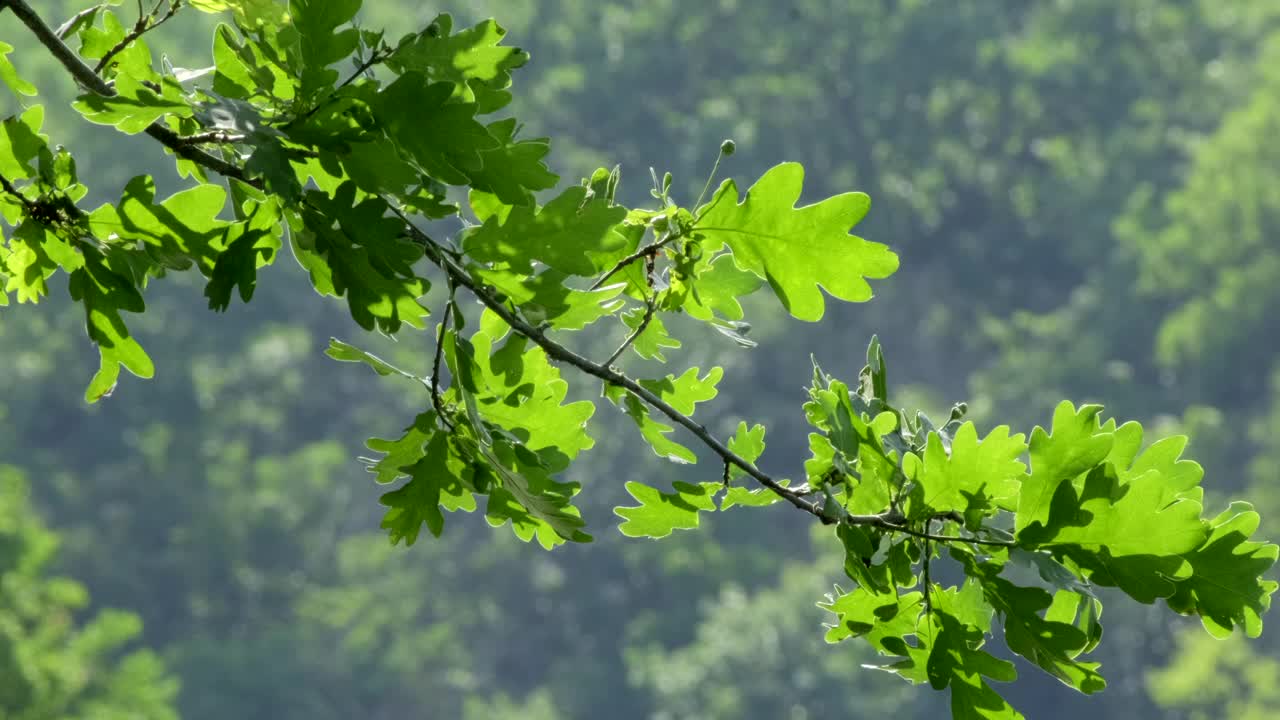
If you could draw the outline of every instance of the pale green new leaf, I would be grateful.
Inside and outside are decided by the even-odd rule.
[[[26,96],[35,96],[38,92],[35,86],[18,75],[17,70],[7,57],[9,53],[13,51],[14,47],[4,42],[0,42],[0,81],[5,84],[15,93]]]
[[[767,171],[748,191],[746,198],[740,203],[736,184],[731,180],[724,182],[706,207],[700,209],[695,234],[704,238],[704,251],[711,252],[727,244],[738,266],[767,280],[782,303],[795,318],[808,321],[820,320],[824,312],[822,288],[835,297],[850,301],[866,301],[873,296],[866,278],[886,278],[898,268],[898,257],[885,246],[849,234],[849,230],[866,214],[870,201],[863,193],[847,193],[796,209],[795,205],[800,197],[804,171],[798,163],[783,163]]]
[[[627,211],[602,199],[586,200],[586,188],[576,186],[567,189],[544,207],[516,206],[502,218],[490,216],[482,225],[467,232],[462,238],[463,247],[471,258],[481,262],[505,263],[512,270],[532,274],[535,261],[568,275],[590,276],[609,267],[614,260],[633,249],[627,238],[618,228]]]
[[[975,498],[984,497],[997,502],[1015,499],[1026,469],[1020,459],[1027,447],[1021,434],[1010,436],[1008,426],[998,426],[980,441],[973,422],[965,422],[956,432],[951,441],[951,448],[948,454],[938,433],[930,432],[922,461],[911,463],[905,470],[907,477],[919,483],[922,503],[912,503],[907,511],[910,518],[922,518],[954,511],[963,513]],[[914,461],[917,456],[907,455]]]
[[[618,526],[621,533],[630,537],[644,537],[659,538],[667,536],[677,529],[693,529],[699,526],[698,513],[716,510],[714,496],[724,487],[718,482],[704,482],[696,485],[677,481],[673,483],[674,493],[663,493],[639,482],[629,481],[625,486],[628,493],[641,504],[634,507],[616,507],[613,512],[626,520]]]
[[[368,352],[332,337],[331,336],[329,346],[324,353],[330,357],[342,362],[361,362],[367,365],[381,376],[398,375],[427,385],[424,379],[397,367]]]
[[[1097,417],[1103,407],[1099,405],[1083,405],[1078,410],[1068,401],[1062,401],[1055,410],[1051,434],[1040,427],[1034,428],[1030,441],[1030,475],[1023,480],[1018,501],[1015,528],[1020,532],[1035,523],[1044,523],[1048,521],[1050,507],[1059,485],[1073,480],[1105,460],[1113,446],[1114,434],[1100,429]]]

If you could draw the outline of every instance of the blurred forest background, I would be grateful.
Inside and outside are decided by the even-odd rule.
[[[552,165],[571,183],[600,165],[622,164],[626,201],[645,203],[649,166],[674,172],[684,202],[697,197],[723,137],[735,138],[739,152],[720,169],[748,183],[778,160],[803,162],[809,200],[856,188],[870,193],[874,207],[858,231],[899,251],[903,266],[868,305],[831,304],[821,324],[786,322],[769,302],[747,309],[761,347],[744,351],[718,335],[686,334],[673,362],[727,367],[710,426],[722,435],[742,417],[772,427],[765,468],[787,475],[807,454],[800,408],[812,353],[833,374],[855,376],[871,333],[885,343],[893,386],[935,413],[966,399],[983,422],[1047,423],[1056,400],[1104,401],[1108,414],[1190,434],[1214,511],[1229,499],[1250,498],[1263,513],[1264,537],[1280,538],[1280,9],[1276,0],[922,0],[393,2],[366,3],[364,23],[395,38],[449,9],[464,23],[495,15],[534,60],[516,74],[515,107],[528,135],[553,137]],[[264,274],[252,304],[211,314],[194,279],[175,276],[148,291],[149,312],[132,322],[159,369],[153,382],[126,378],[111,399],[86,407],[81,395],[97,361],[80,313],[56,287],[49,302],[0,310],[0,718],[527,718],[902,718],[943,716],[946,697],[862,667],[862,647],[824,645],[818,600],[841,575],[835,540],[786,510],[705,517],[703,530],[656,542],[626,541],[611,528],[625,479],[718,479],[718,464],[681,468],[658,461],[606,403],[596,411],[607,423],[576,472],[596,543],[547,553],[471,516],[452,517],[443,537],[393,549],[379,528],[378,488],[356,459],[367,436],[395,437],[425,400],[321,354],[329,337],[359,338],[342,304],[319,299],[288,256]],[[1280,633],[1272,627],[1259,642],[1214,641],[1196,624],[1117,598],[1106,606],[1105,693],[1084,699],[1028,667],[1007,696],[1032,719],[1272,718],[1280,700]],[[94,208],[141,172],[177,179],[158,145],[86,125],[68,106],[74,84],[10,13],[0,13],[0,38],[18,47],[10,59],[41,89],[48,134],[74,151]],[[147,37],[179,67],[209,65],[212,21],[192,11]],[[427,371],[427,336],[381,347],[389,359]],[[81,1],[43,0],[35,6],[54,24],[84,7]],[[20,111],[16,97],[2,96],[0,115]]]

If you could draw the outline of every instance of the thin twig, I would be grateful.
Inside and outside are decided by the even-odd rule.
[[[669,233],[660,240],[643,247],[618,261],[614,266],[590,287],[587,291],[593,291],[598,289],[612,276],[633,262],[642,258],[656,256],[658,251],[681,236],[676,233]]]
[[[326,97],[323,101],[317,103],[305,113],[291,122],[299,123],[308,119],[337,98],[338,92],[366,73],[373,65],[383,62],[391,56],[391,52],[381,53],[375,51],[368,59],[361,63],[351,75],[335,87]]]
[[[115,96],[115,91],[72,51],[24,0],[0,0],[0,8],[9,7],[37,38],[55,57],[82,87],[93,93],[107,97]],[[221,175],[239,180],[257,189],[264,189],[260,179],[251,179],[243,169],[193,146],[184,144],[180,135],[158,120],[147,128],[145,132],[178,155]]]
[[[431,386],[432,403],[437,415],[451,431],[455,429],[454,425],[444,412],[440,394],[439,380],[443,354],[443,344],[454,303],[452,294],[445,307],[440,326],[434,357]]]
[[[6,193],[13,196],[28,212],[33,208],[35,204],[21,193],[4,175],[0,174],[0,189]]]
[[[656,303],[653,297],[646,297],[646,308],[644,316],[638,326],[628,336],[603,364],[606,367],[612,366],[615,361],[621,356],[646,329],[653,317],[656,310]]]
[[[702,426],[632,379],[612,368],[598,364],[552,341],[540,330],[519,317],[445,253],[432,239],[411,223],[406,226],[412,236],[425,246],[433,248],[426,256],[445,271],[456,284],[466,288],[513,329],[542,348],[551,359],[568,364],[609,384],[624,388],[661,413],[688,430],[724,460],[742,469],[760,483],[796,507],[820,518],[820,511],[816,505],[793,492],[750,462],[730,450]],[[866,525],[882,519],[877,516],[867,516],[861,519]]]
[[[217,143],[222,144],[239,142],[245,139],[244,135],[232,133],[222,130],[213,130],[179,137],[178,141],[187,146],[208,143]]]
[[[93,69],[94,74],[100,74],[109,64],[112,59],[145,33],[163,24],[173,17],[182,6],[182,0],[169,0],[169,7],[165,15],[157,18],[162,0],[157,0],[156,4],[150,13],[140,16],[133,29],[105,53]]]
[[[931,553],[932,549],[928,538],[925,538],[922,543],[923,547],[923,563],[922,571],[924,587],[923,590],[923,609],[926,614],[930,613],[931,609],[931,600],[930,596],[931,584]],[[931,531],[932,519],[926,520],[925,528],[927,532]]]
[[[882,515],[860,516],[851,515],[847,521],[857,525],[866,524],[924,539],[940,542],[953,543],[967,543],[986,546],[1007,547],[1014,547],[1018,544],[1012,541],[990,540],[968,537],[937,535],[927,532],[915,530],[909,527],[891,522]]]
[[[57,29],[56,34],[59,39],[65,40],[75,26],[86,17],[95,14],[104,8],[102,5],[94,5],[77,13],[69,19],[61,26]],[[0,9],[4,9],[1,5]]]

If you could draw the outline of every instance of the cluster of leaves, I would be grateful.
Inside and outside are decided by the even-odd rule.
[[[1083,693],[1104,687],[1096,665],[1079,659],[1102,638],[1095,586],[1115,586],[1142,603],[1162,598],[1176,612],[1199,615],[1212,633],[1258,633],[1275,584],[1261,580],[1279,548],[1250,540],[1258,518],[1244,502],[1203,520],[1199,465],[1180,459],[1184,439],[1164,439],[1142,450],[1143,428],[1099,419],[1099,406],[1059,405],[1050,430],[1034,429],[1029,443],[1001,426],[981,438],[960,404],[942,427],[889,403],[884,358],[875,339],[855,388],[816,368],[804,414],[814,428],[802,483],[776,479],[759,469],[766,428],[744,422],[724,444],[693,418],[698,406],[715,398],[722,368],[635,378],[618,369],[625,353],[660,364],[679,346],[663,319],[683,314],[750,348],[741,298],[767,284],[791,317],[821,320],[828,295],[854,303],[872,298],[869,280],[888,277],[899,263],[889,248],[849,234],[870,207],[866,195],[850,192],[797,208],[805,175],[798,163],[777,164],[742,194],[731,179],[686,206],[672,197],[672,175],[652,173],[654,208],[630,209],[616,203],[620,171],[603,169],[540,204],[536,194],[554,189],[546,138],[520,139],[517,119],[492,116],[510,103],[511,71],[528,61],[493,20],[456,31],[448,14],[393,43],[355,24],[360,0],[271,2],[192,2],[200,10],[233,14],[214,31],[213,66],[192,70],[157,65],[143,35],[181,9],[176,0],[127,26],[108,8],[92,7],[55,32],[22,0],[5,2],[86,90],[74,106],[90,122],[150,136],[170,150],[191,186],[157,202],[152,178],[135,177],[117,202],[86,211],[76,204],[86,195],[69,152],[42,136],[39,104],[4,120],[0,147],[0,209],[11,229],[0,248],[1,303],[40,301],[54,272],[65,272],[103,362],[85,394],[92,402],[112,392],[122,367],[146,378],[155,370],[121,315],[145,311],[143,292],[151,279],[194,268],[204,276],[211,309],[227,309],[233,293],[250,302],[259,271],[287,245],[319,294],[343,299],[360,327],[385,334],[428,327],[432,284],[446,286],[432,363],[406,370],[335,338],[328,354],[414,383],[425,407],[398,438],[370,440],[369,469],[380,483],[400,483],[383,495],[384,525],[394,543],[444,531],[444,512],[484,510],[487,521],[549,548],[591,539],[564,470],[594,442],[588,433],[595,402],[573,401],[562,366],[630,417],[655,455],[685,466],[700,456],[672,436],[678,424],[724,466],[710,481],[675,483],[670,493],[634,481],[627,487],[640,505],[617,509],[626,535],[658,537],[697,526],[699,512],[787,503],[836,530],[855,589],[832,596],[830,642],[863,635],[904,679],[950,689],[956,717],[1019,717],[986,681],[1014,679],[1014,666],[981,650],[999,613],[1007,647]],[[622,342],[607,358],[592,360],[566,346],[573,333],[610,318]],[[415,222],[464,217],[465,229],[449,240],[436,239]],[[0,76],[19,96],[37,95],[12,63],[1,61]],[[954,587],[935,582],[935,559],[965,577]]]

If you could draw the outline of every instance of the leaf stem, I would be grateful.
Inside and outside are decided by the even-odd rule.
[[[100,74],[115,56],[144,34],[168,21],[181,9],[183,0],[170,0],[168,10],[163,16],[159,16],[159,10],[163,0],[157,0],[156,4],[150,13],[140,16],[133,29],[105,53],[93,69],[94,74]]]
[[[454,304],[452,293],[446,305],[442,317],[434,355],[432,376],[430,388],[433,406],[438,417],[443,421],[450,431],[454,431],[454,425],[444,412],[440,394],[439,380],[443,354],[443,343]]]
[[[599,289],[607,280],[633,262],[642,258],[655,257],[658,251],[681,236],[677,233],[669,233],[661,239],[639,249],[618,261],[610,270],[588,288],[588,292]]]
[[[602,365],[609,368],[634,342],[646,329],[653,317],[656,310],[656,303],[654,297],[646,297],[646,308],[644,316],[638,326],[627,337],[623,342],[610,356]]]

